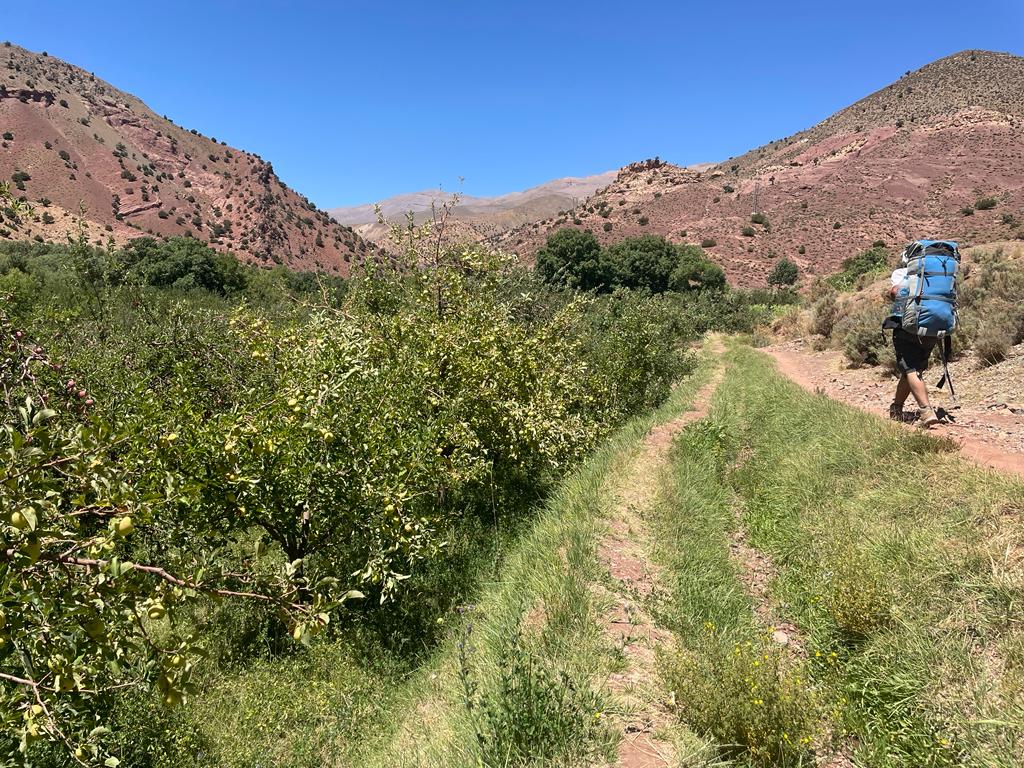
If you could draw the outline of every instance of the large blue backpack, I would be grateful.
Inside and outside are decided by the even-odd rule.
[[[953,241],[917,240],[903,250],[902,261],[907,270],[907,284],[897,292],[893,309],[892,324],[886,327],[898,327],[913,335],[940,338],[944,373],[938,384],[939,389],[948,381],[951,395],[956,396],[948,368],[951,351],[951,336],[958,324],[957,307],[960,258],[957,243]]]
[[[957,328],[957,299],[960,258],[957,243],[949,241],[918,240],[904,248],[902,260],[907,270],[908,284],[897,293],[892,315],[900,319],[902,330],[915,335],[945,338]]]

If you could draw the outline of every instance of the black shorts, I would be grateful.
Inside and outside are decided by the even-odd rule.
[[[901,328],[896,328],[893,332],[893,343],[898,369],[903,375],[912,372],[922,373],[927,370],[931,353],[939,341],[937,337],[919,336],[908,333]]]

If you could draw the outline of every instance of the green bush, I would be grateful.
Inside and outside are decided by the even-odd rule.
[[[767,283],[771,286],[791,286],[795,284],[799,276],[799,271],[796,263],[784,257],[776,263],[768,277]]]
[[[711,248],[717,246],[717,241],[712,238],[703,238],[700,243],[701,248]]]
[[[709,630],[696,648],[679,652],[666,663],[665,678],[674,695],[679,717],[692,728],[713,738],[729,756],[757,765],[799,765],[808,760],[821,728],[822,707],[808,671],[786,658],[785,653],[767,640],[733,640]]]
[[[613,277],[614,285],[634,289],[645,289],[657,294],[668,289],[671,275],[680,262],[681,254],[679,248],[660,236],[645,235],[640,237],[628,238],[609,246],[603,253],[603,259]]]
[[[726,279],[724,271],[716,264],[709,260],[703,250],[696,246],[688,245],[678,248],[679,260],[669,279],[669,286],[673,291],[681,292],[706,290],[721,291],[726,288]]]
[[[602,703],[584,680],[578,681],[565,671],[545,666],[526,646],[521,635],[517,634],[502,643],[497,664],[497,680],[483,684],[476,678],[470,662],[470,636],[466,636],[460,644],[460,677],[462,681],[465,705],[474,727],[479,764],[485,768],[563,764],[576,764],[596,756],[596,747],[613,743],[614,739],[602,722]]]
[[[974,208],[971,206],[965,206],[960,209],[960,213],[964,216],[970,216],[974,214]]]
[[[610,289],[614,281],[614,277],[608,265],[602,258],[601,245],[592,233],[570,228],[563,228],[550,235],[544,247],[538,252],[536,260],[536,271],[548,283],[565,285],[583,290]]]
[[[882,568],[877,558],[869,557],[847,538],[825,546],[825,551],[819,553],[821,559],[820,572],[824,574],[822,604],[840,635],[846,642],[860,642],[884,628],[891,618],[894,598],[890,585],[890,577]]]
[[[748,226],[744,226],[741,231],[741,234],[746,237],[754,237],[756,233],[753,227]]]
[[[843,260],[841,271],[829,277],[828,281],[831,286],[840,290],[852,288],[861,276],[879,273],[887,269],[889,258],[887,251],[881,248],[872,248],[847,258]]]
[[[765,214],[759,212],[751,215],[750,220],[752,223],[762,225],[768,225],[768,220]]]
[[[246,285],[246,272],[232,255],[218,252],[201,242],[192,238],[176,237],[160,242],[148,236],[132,240],[116,257],[112,265],[112,274],[119,281],[138,279],[148,285],[183,290],[199,288],[223,295],[240,292]]]
[[[995,208],[998,203],[997,199],[994,197],[981,197],[976,201],[974,206],[976,210],[989,210]]]

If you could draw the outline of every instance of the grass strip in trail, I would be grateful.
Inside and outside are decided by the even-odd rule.
[[[621,732],[615,763],[616,768],[664,768],[677,765],[676,744],[680,735],[666,707],[663,692],[657,680],[655,654],[672,644],[672,635],[655,621],[648,609],[665,591],[659,567],[651,558],[654,537],[649,527],[651,505],[660,493],[668,475],[669,451],[673,437],[688,424],[705,416],[712,395],[721,380],[721,369],[716,360],[721,352],[721,341],[713,336],[707,345],[715,361],[709,380],[694,395],[691,409],[655,426],[646,434],[636,450],[607,480],[614,503],[598,548],[599,561],[610,577],[606,585],[595,585],[594,589],[609,600],[601,621],[605,635],[622,653],[622,668],[608,677],[608,687],[618,703],[619,709],[612,720]]]
[[[680,718],[740,763],[858,765],[883,766],[1016,766],[1024,747],[1024,485],[1019,480],[981,469],[960,457],[950,442],[903,430],[880,419],[804,391],[780,376],[766,356],[738,345],[727,356],[729,367],[708,419],[692,426],[678,438],[675,456],[676,484],[659,506],[663,534],[658,554],[669,575],[674,599],[661,607],[660,620],[677,632],[679,651],[662,659],[666,683],[675,695]],[[728,553],[730,537],[741,526],[748,544],[770,559],[775,575],[763,599],[771,602],[771,613],[795,625],[805,642],[806,662],[771,641]]]

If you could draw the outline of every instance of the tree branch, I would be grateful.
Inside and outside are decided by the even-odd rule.
[[[162,567],[145,565],[134,563],[121,563],[133,570],[153,575],[176,586],[187,588],[218,596],[242,598],[282,604],[297,610],[301,610],[308,607],[300,603],[291,602],[286,599],[260,593],[219,588],[189,581],[171,574]],[[57,555],[47,553],[42,555],[41,559],[84,568],[105,568],[110,561]]]

